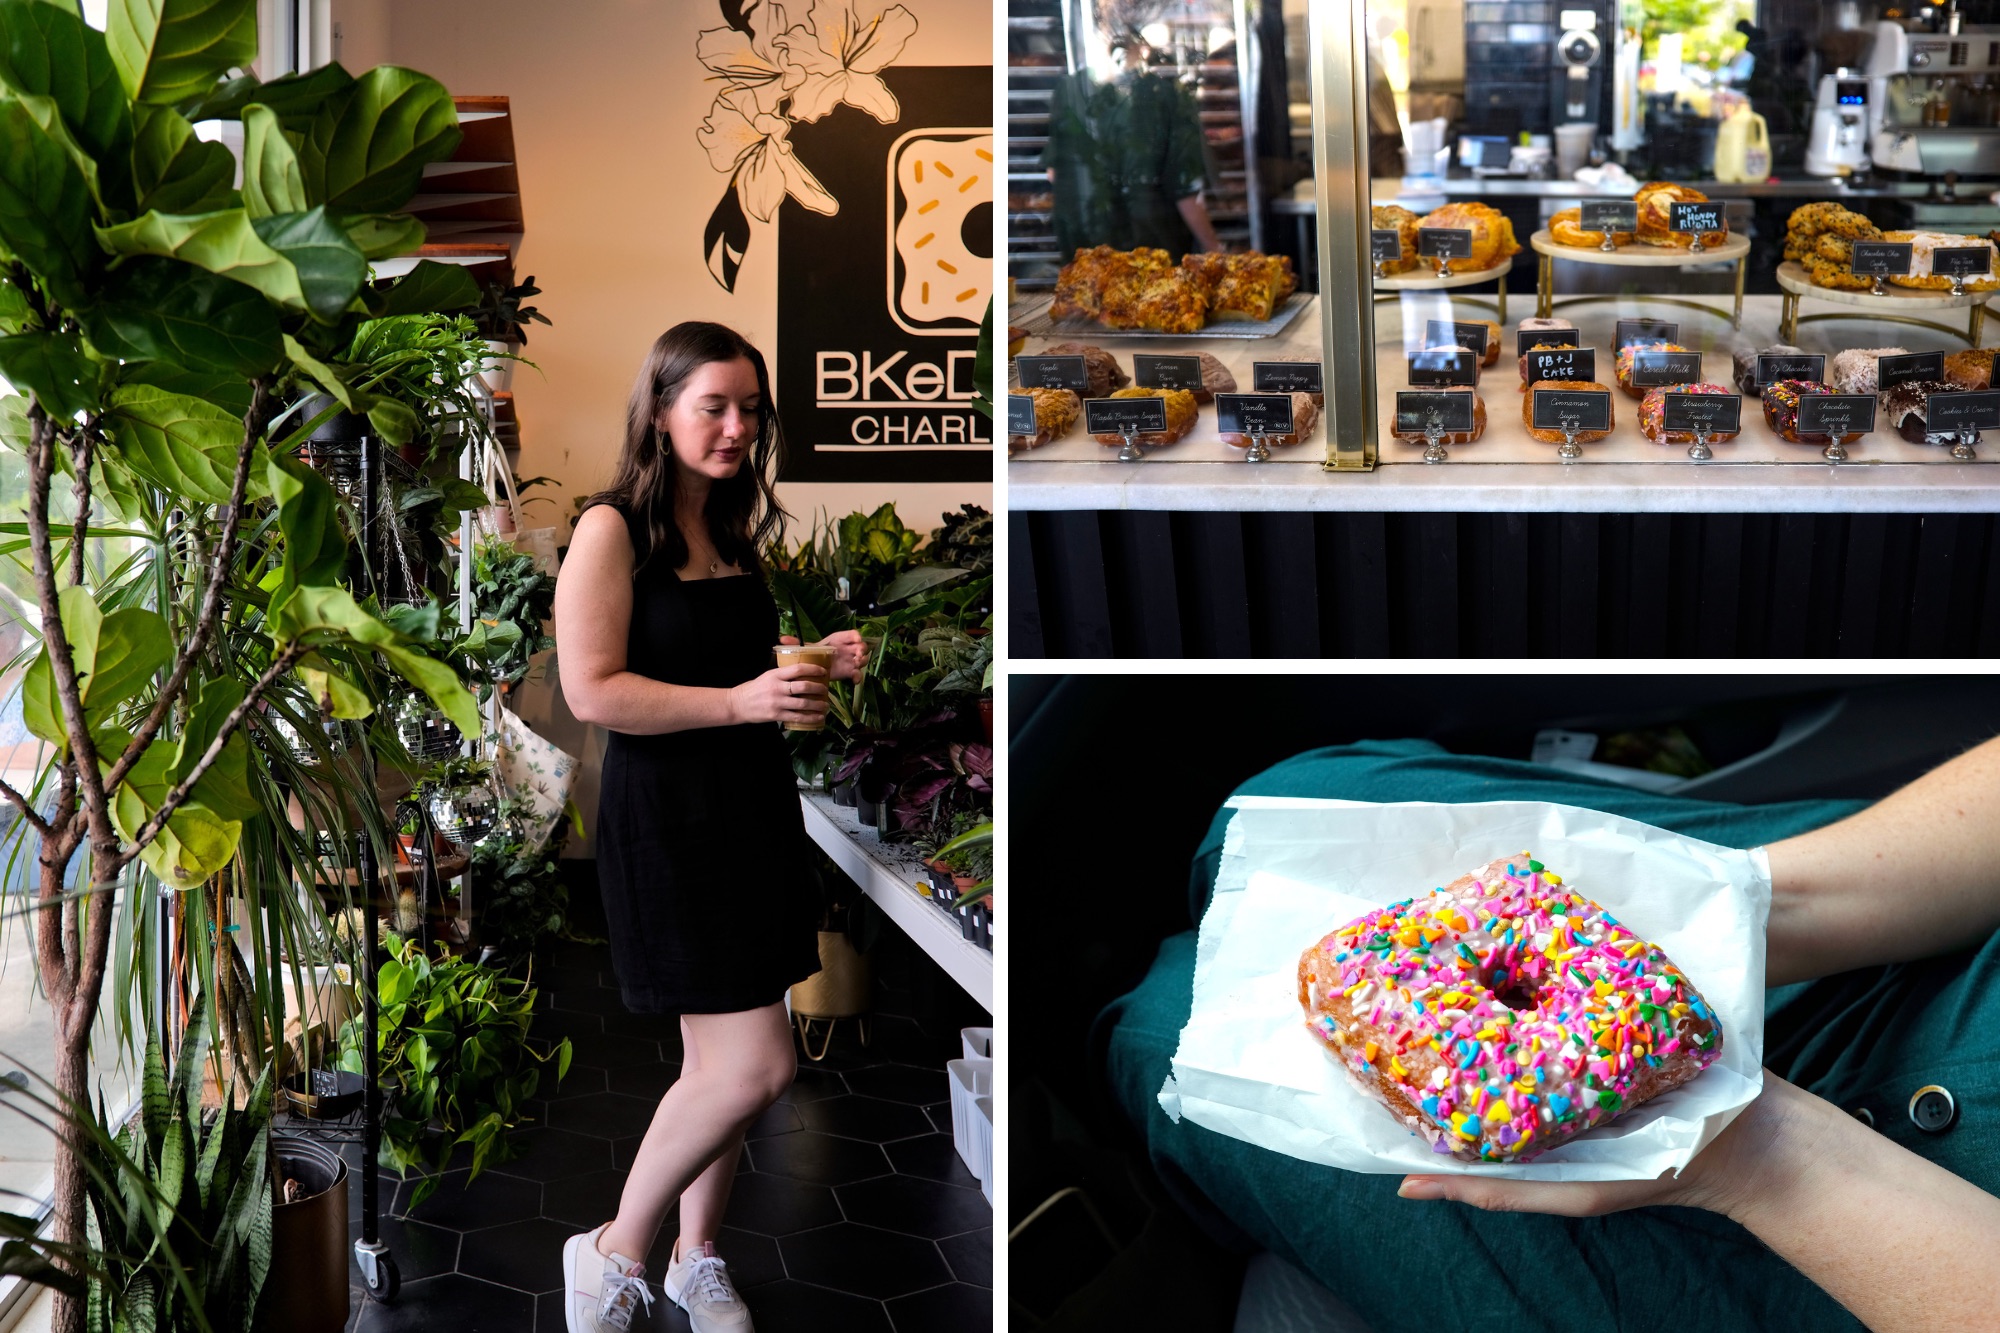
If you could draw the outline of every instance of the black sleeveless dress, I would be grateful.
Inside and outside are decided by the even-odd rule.
[[[603,766],[596,834],[600,883],[615,968],[627,1008],[642,1013],[727,1013],[758,1008],[782,1001],[788,986],[817,972],[818,883],[785,741],[777,723],[759,723],[648,735],[611,731]],[[653,679],[686,686],[731,688],[770,669],[779,626],[775,603],[759,574],[683,582],[663,558],[635,573],[626,669]],[[649,549],[645,524],[622,509],[638,563]]]

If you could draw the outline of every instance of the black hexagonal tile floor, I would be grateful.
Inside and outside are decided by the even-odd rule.
[[[892,1064],[848,1071],[843,1076],[852,1092],[903,1102],[919,1108],[949,1099],[949,1088],[943,1067],[928,1069]]]
[[[836,1188],[835,1194],[848,1220],[928,1239],[956,1235],[991,1225],[993,1212],[977,1189],[967,1189],[906,1175],[892,1175]]]
[[[658,1101],[631,1097],[615,1093],[602,1092],[548,1103],[546,1121],[551,1127],[614,1138],[644,1133],[651,1122]]]
[[[680,1076],[682,1065],[678,1062],[662,1062],[618,1068],[607,1071],[609,1090],[657,1102]]]
[[[562,1250],[565,1241],[581,1229],[543,1216],[468,1232],[458,1271],[499,1285],[535,1293],[559,1290],[563,1285]]]
[[[897,1172],[901,1175],[919,1177],[975,1190],[979,1187],[977,1177],[967,1169],[957,1151],[954,1139],[950,1133],[933,1133],[885,1144],[884,1148]]]
[[[431,1333],[446,1326],[456,1333],[520,1333],[536,1318],[536,1299],[533,1295],[455,1273],[405,1283],[395,1302],[384,1306],[370,1300],[361,1307],[353,1325],[356,1333]]]
[[[664,1059],[659,1042],[655,1039],[606,1033],[572,1033],[573,1064],[605,1069],[662,1063]]]
[[[990,1290],[961,1283],[955,1283],[888,1301],[887,1305],[896,1333],[957,1333],[964,1329],[987,1326],[993,1314],[993,1294]]]
[[[603,1137],[544,1126],[535,1126],[517,1133],[512,1140],[521,1153],[516,1159],[494,1166],[491,1170],[543,1182],[611,1168],[610,1145]]]
[[[714,1242],[718,1256],[725,1262],[730,1281],[742,1293],[783,1279],[786,1275],[776,1242],[771,1238],[746,1232],[732,1226],[724,1226]],[[671,1221],[661,1228],[657,1241],[645,1260],[649,1281],[659,1288],[671,1261],[678,1229]]]
[[[830,1187],[768,1173],[753,1171],[736,1176],[727,1215],[732,1225],[760,1234],[777,1237],[832,1224],[844,1219]]]
[[[799,1109],[806,1127],[835,1135],[878,1143],[931,1133],[933,1127],[920,1109],[898,1102],[849,1094],[806,1103]]]
[[[411,1215],[432,1225],[465,1231],[539,1216],[543,1189],[539,1183],[488,1171],[468,1185],[469,1170],[447,1172],[436,1191],[412,1213],[409,1202],[421,1182],[414,1177],[398,1186],[391,1212],[397,1216]]]
[[[777,1102],[765,1109],[745,1130],[746,1140],[757,1140],[800,1131],[806,1128],[799,1109],[788,1103]]]
[[[796,1234],[778,1241],[787,1274],[797,1279],[884,1300],[953,1281],[951,1273],[933,1242],[844,1221],[832,1226]]]
[[[456,1271],[461,1251],[461,1233],[449,1228],[385,1214],[378,1219],[377,1237],[396,1257],[401,1278],[408,1281]],[[349,1245],[361,1238],[362,1226],[358,1212],[350,1211]],[[355,1282],[359,1281],[359,1270],[357,1266],[351,1271]]]
[[[826,1185],[851,1183],[888,1173],[891,1167],[879,1146],[807,1130],[747,1144],[746,1149],[757,1170]]]
[[[817,1068],[802,1062],[795,1075],[793,1082],[781,1099],[791,1104],[797,1105],[827,1097],[842,1095],[847,1092],[846,1084],[837,1072]]]
[[[883,1305],[879,1300],[867,1299],[799,1281],[785,1280],[764,1286],[745,1296],[757,1328],[765,1333],[784,1333],[788,1330],[808,1330],[812,1333],[895,1333]]]
[[[545,1102],[561,1101],[604,1092],[608,1089],[607,1073],[603,1068],[583,1063],[574,1058],[569,1068],[558,1081],[556,1065],[552,1062],[541,1067],[535,1098]]]
[[[938,1247],[959,1281],[990,1289],[992,1285],[993,1243],[991,1228],[987,1228],[939,1240]]]
[[[624,1170],[608,1168],[551,1181],[544,1186],[543,1215],[572,1225],[573,1230],[588,1229],[616,1217],[627,1174]]]

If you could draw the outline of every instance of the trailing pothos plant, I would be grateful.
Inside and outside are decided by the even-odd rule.
[[[0,446],[26,456],[26,542],[42,642],[21,687],[25,723],[57,756],[35,791],[0,790],[40,841],[35,956],[56,1023],[56,1089],[74,1102],[85,1096],[89,1037],[107,969],[139,966],[112,956],[111,892],[134,862],[175,890],[201,885],[231,860],[267,807],[250,794],[244,724],[271,697],[300,684],[321,718],[359,719],[406,680],[468,732],[477,728],[475,701],[453,672],[378,617],[344,585],[350,543],[329,484],[288,455],[315,420],[272,424],[300,392],[323,390],[394,445],[418,435],[417,413],[341,361],[367,320],[468,307],[479,293],[461,268],[425,263],[391,285],[371,285],[369,264],[420,245],[424,227],[404,211],[427,164],[450,155],[460,138],[450,94],[432,78],[392,66],[352,75],[336,64],[264,83],[242,74],[257,54],[256,0],[111,0],[105,32],[88,27],[73,7],[36,0],[0,0],[0,374],[23,396],[0,399]],[[55,1154],[54,1233],[61,1243],[81,1240],[84,1211],[82,1139],[66,1130]],[[193,123],[213,118],[242,123],[242,187],[229,148],[197,137]],[[80,1333],[84,1307],[65,1294],[55,1310],[56,1333]],[[86,558],[103,541],[119,547],[120,561]],[[82,852],[77,891],[65,891],[65,869]]]

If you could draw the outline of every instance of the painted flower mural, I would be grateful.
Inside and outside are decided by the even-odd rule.
[[[787,194],[812,211],[832,216],[839,204],[796,157],[788,138],[793,123],[818,121],[844,103],[886,124],[895,122],[901,109],[879,72],[897,59],[919,25],[902,4],[885,7],[852,0],[814,0],[804,23],[791,23],[784,5],[720,0],[725,27],[701,32],[696,54],[712,80],[724,85],[695,136],[716,170],[730,175],[730,186],[708,220],[703,239],[705,263],[720,285],[731,292],[752,237],[751,220],[770,222]]]

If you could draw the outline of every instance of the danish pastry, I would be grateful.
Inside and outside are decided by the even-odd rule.
[[[1037,431],[1033,436],[1010,434],[1008,438],[1009,452],[1037,448],[1065,436],[1073,426],[1081,413],[1081,401],[1073,391],[1065,389],[1031,388],[1024,391],[1034,398]]]
[[[1581,248],[1601,249],[1606,236],[1605,232],[1584,230],[1581,225],[1581,207],[1558,210],[1550,219],[1549,228],[1552,238],[1557,244]],[[1622,246],[1632,244],[1636,233],[1626,232],[1610,233],[1614,245]]]
[[[1108,396],[1119,399],[1154,397],[1163,398],[1166,404],[1167,429],[1163,432],[1141,432],[1135,436],[1136,442],[1146,446],[1158,446],[1172,443],[1184,437],[1194,426],[1199,411],[1193,393],[1186,390],[1133,387],[1121,388]],[[1098,434],[1093,437],[1101,444],[1109,446],[1122,446],[1125,438],[1120,434]]]
[[[1639,243],[1667,247],[1687,247],[1691,234],[1672,231],[1671,226],[1671,206],[1675,203],[1708,202],[1708,196],[1697,189],[1668,182],[1653,181],[1643,184],[1635,196],[1638,214],[1636,238]],[[1710,236],[1719,236],[1723,233],[1705,233]]]

